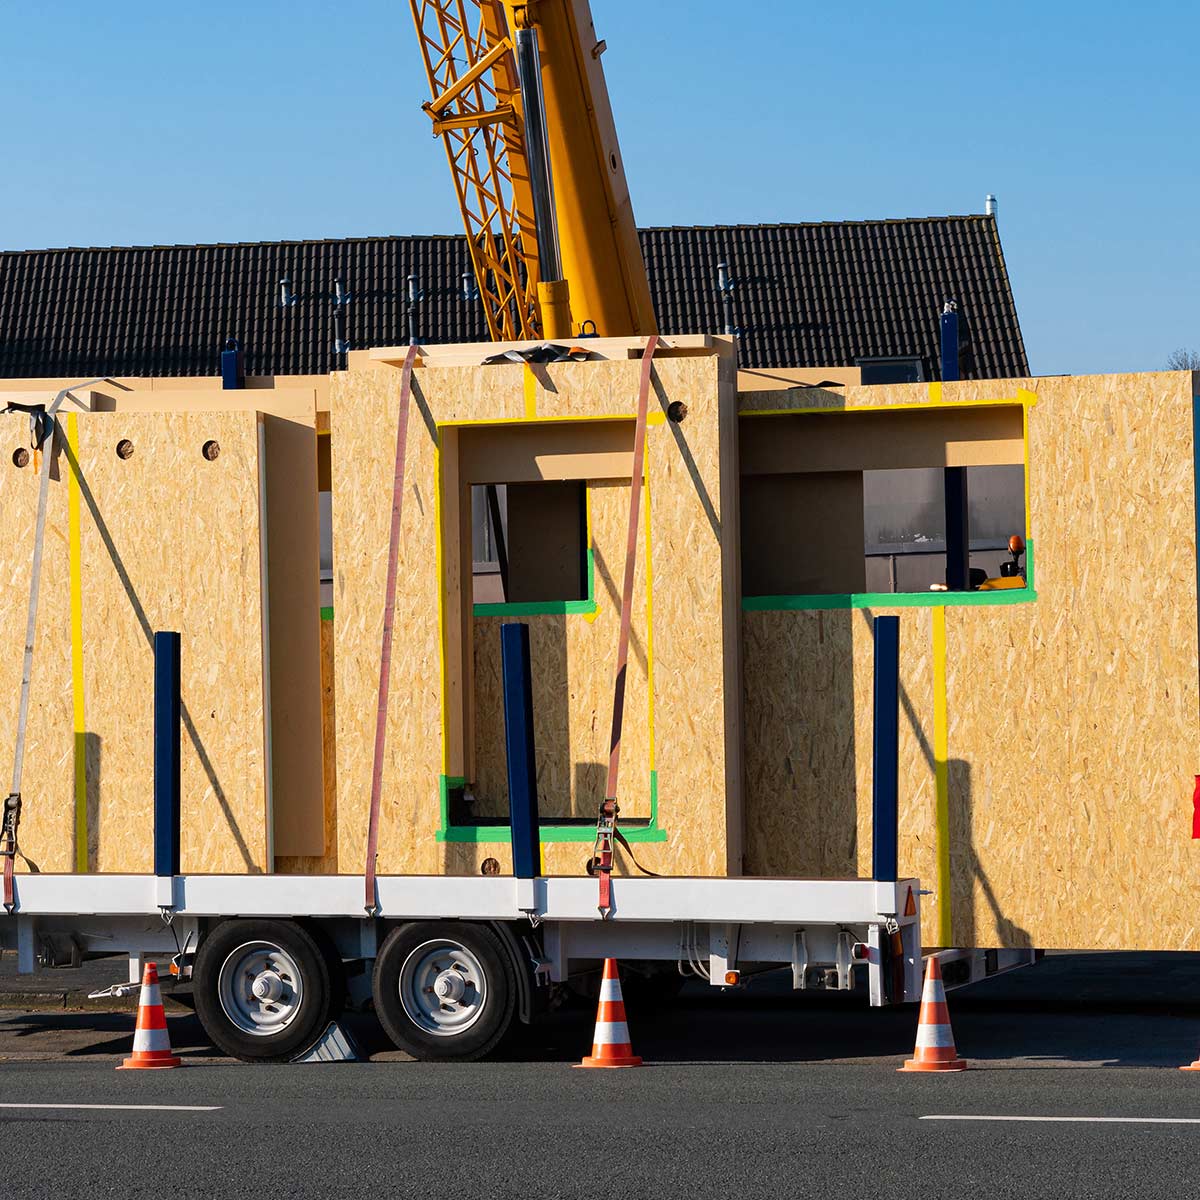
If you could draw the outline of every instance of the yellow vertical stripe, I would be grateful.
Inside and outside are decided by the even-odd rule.
[[[86,874],[89,864],[86,757],[86,728],[84,698],[81,561],[81,523],[80,490],[75,464],[67,472],[68,492],[69,595],[74,735],[75,849],[75,871]],[[71,463],[78,464],[78,430],[76,414],[70,413],[66,417],[67,437]]]
[[[536,402],[537,392],[537,380],[530,366],[526,365],[523,370],[524,390],[524,414],[526,419],[534,419],[537,414]]]
[[[941,381],[933,381],[929,383],[929,399],[932,404],[941,404],[943,401],[943,387]]]
[[[1028,405],[1022,405],[1023,431],[1023,459],[1024,481],[1024,505],[1025,505],[1023,534],[1028,542],[1030,535],[1030,465],[1029,442],[1029,427],[1030,411]]]
[[[934,744],[936,811],[936,879],[937,945],[944,947],[952,945],[950,878],[948,772],[947,682],[946,677],[946,622],[945,607],[939,606],[932,610],[933,634]]]
[[[445,574],[444,568],[445,554],[443,529],[444,509],[442,456],[441,456],[440,438],[434,447],[436,505],[435,510],[435,561],[438,581],[437,600],[439,670],[442,705],[441,717],[443,775],[449,775],[449,695],[447,669]]]
[[[649,460],[649,443],[645,449],[643,478],[644,482],[644,522],[646,601],[645,607],[646,621],[646,648],[647,670],[649,768],[652,773],[655,769],[654,686],[653,627],[652,593],[653,583],[651,525],[651,502]]]

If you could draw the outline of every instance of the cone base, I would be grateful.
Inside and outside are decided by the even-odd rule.
[[[1194,1062],[1188,1065],[1177,1068],[1183,1071],[1200,1071],[1200,1058]]]
[[[580,1063],[573,1065],[577,1068],[586,1068],[591,1069],[606,1068],[638,1067],[644,1065],[641,1057],[635,1055],[600,1058],[589,1056],[584,1057]]]
[[[957,1058],[952,1060],[940,1061],[919,1061],[915,1059],[906,1060],[903,1066],[897,1069],[898,1073],[911,1072],[929,1073],[934,1072],[958,1072],[968,1069],[969,1064],[967,1060]]]
[[[184,1064],[181,1058],[174,1056],[168,1056],[164,1058],[147,1061],[126,1058],[116,1069],[122,1070],[163,1069],[180,1067]]]

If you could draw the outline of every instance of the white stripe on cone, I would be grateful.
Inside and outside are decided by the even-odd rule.
[[[133,1047],[134,1053],[152,1051],[170,1051],[169,1037],[166,1028],[162,1029],[139,1029],[135,1031]]]
[[[626,1045],[630,1044],[628,1027],[626,1022],[597,1022],[594,1039],[594,1046],[611,1045]]]
[[[939,1048],[952,1048],[954,1043],[951,1026],[947,1024],[943,1025],[937,1025],[921,1024],[918,1029],[916,1041],[916,1049]]]
[[[924,988],[923,997],[923,1002],[945,1002],[945,993],[943,983],[940,978],[933,978],[927,977]]]
[[[620,989],[619,981],[615,979],[606,979],[602,981],[599,999],[603,1002],[613,1002],[622,1001],[623,999]]]
[[[143,985],[139,1005],[142,1008],[153,1007],[161,1007],[162,1003],[159,986],[156,984]]]

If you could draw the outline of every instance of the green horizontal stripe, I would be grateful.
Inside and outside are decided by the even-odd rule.
[[[992,591],[897,593],[868,593],[813,595],[795,595],[743,597],[742,611],[799,611],[871,608],[974,606],[1007,605],[1033,602],[1037,600],[1037,591],[1027,587]]]
[[[454,843],[507,843],[512,839],[509,825],[464,825],[438,829],[436,841]],[[595,841],[595,827],[564,825],[542,825],[539,830],[539,841],[548,842],[591,844]],[[638,827],[622,823],[620,827],[622,835],[631,843],[658,843],[667,841],[667,831],[648,826]]]
[[[594,614],[597,610],[597,604],[593,599],[536,602],[488,603],[477,603],[473,605],[474,616],[514,616],[556,614]]]
[[[331,606],[324,606],[320,608],[320,619],[323,621],[332,621],[334,618],[334,608]]]

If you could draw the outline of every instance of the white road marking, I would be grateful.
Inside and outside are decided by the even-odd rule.
[[[996,1115],[924,1115],[919,1120],[944,1121],[1040,1122],[1045,1123],[1117,1123],[1140,1124],[1176,1124],[1193,1125],[1200,1124],[1200,1118],[1152,1117],[1074,1116]]]
[[[190,1112],[205,1112],[220,1111],[223,1106],[164,1105],[142,1104],[81,1104],[59,1103],[0,1103],[0,1109],[77,1110],[155,1111]]]

